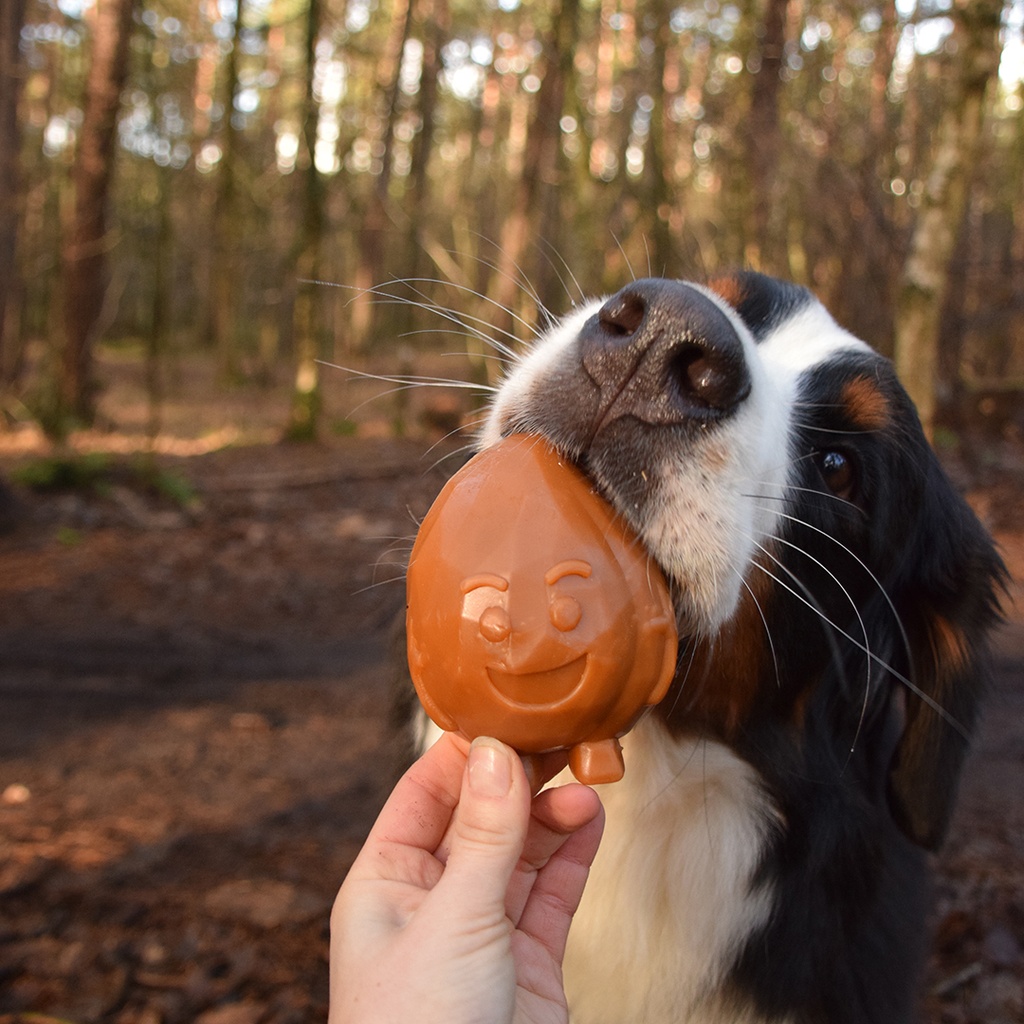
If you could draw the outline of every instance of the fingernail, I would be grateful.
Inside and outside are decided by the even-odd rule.
[[[468,774],[469,786],[475,795],[489,797],[503,797],[509,793],[512,783],[511,765],[508,751],[496,741],[487,737],[480,737],[472,742],[468,762]]]

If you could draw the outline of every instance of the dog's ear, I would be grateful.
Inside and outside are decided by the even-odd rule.
[[[998,597],[1005,586],[1006,571],[990,539],[965,501],[956,493],[933,456],[929,453],[924,508],[916,529],[917,537],[910,560],[915,568],[898,599],[910,646],[910,679],[914,687],[906,689],[906,721],[890,767],[889,802],[895,820],[910,840],[934,851],[943,841],[953,807],[959,777],[988,677],[988,634],[999,618]]]

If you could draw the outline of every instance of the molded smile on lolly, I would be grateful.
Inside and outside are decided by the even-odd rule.
[[[584,677],[588,656],[584,654],[563,665],[539,671],[518,673],[495,667],[487,667],[486,671],[493,687],[504,701],[526,708],[542,708],[554,706],[571,697],[580,687]]]

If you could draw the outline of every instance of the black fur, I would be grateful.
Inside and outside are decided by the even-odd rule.
[[[743,947],[733,979],[765,1016],[818,1024],[897,1024],[913,1019],[915,984],[923,952],[928,875],[925,851],[939,846],[950,815],[960,768],[987,679],[982,640],[997,618],[996,593],[1005,572],[985,532],[950,484],[922,434],[916,415],[887,364],[855,358],[837,360],[810,373],[803,386],[802,427],[794,437],[791,458],[803,468],[793,505],[801,522],[788,521],[774,573],[797,593],[775,586],[765,611],[782,677],[773,682],[774,666],[767,668],[758,707],[730,742],[763,776],[786,820],[767,850],[758,881],[773,884],[777,900],[771,920]],[[840,395],[844,381],[868,373],[894,413],[887,430],[866,432],[847,420]],[[854,464],[857,483],[849,501],[828,495],[813,455],[839,447]],[[964,657],[959,665],[942,659],[933,639],[937,616],[962,638]],[[794,723],[793,703],[806,701],[798,728]]]

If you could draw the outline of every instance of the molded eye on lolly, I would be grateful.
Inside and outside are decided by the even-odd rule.
[[[416,690],[427,713],[440,728],[473,738],[489,734],[528,755],[569,748],[569,765],[576,778],[589,785],[616,781],[625,773],[619,738],[633,726],[645,707],[663,700],[675,672],[678,640],[674,614],[664,576],[636,537],[594,489],[590,481],[540,437],[516,434],[475,456],[444,487],[423,521],[412,552],[407,579],[407,629],[409,666]]]

